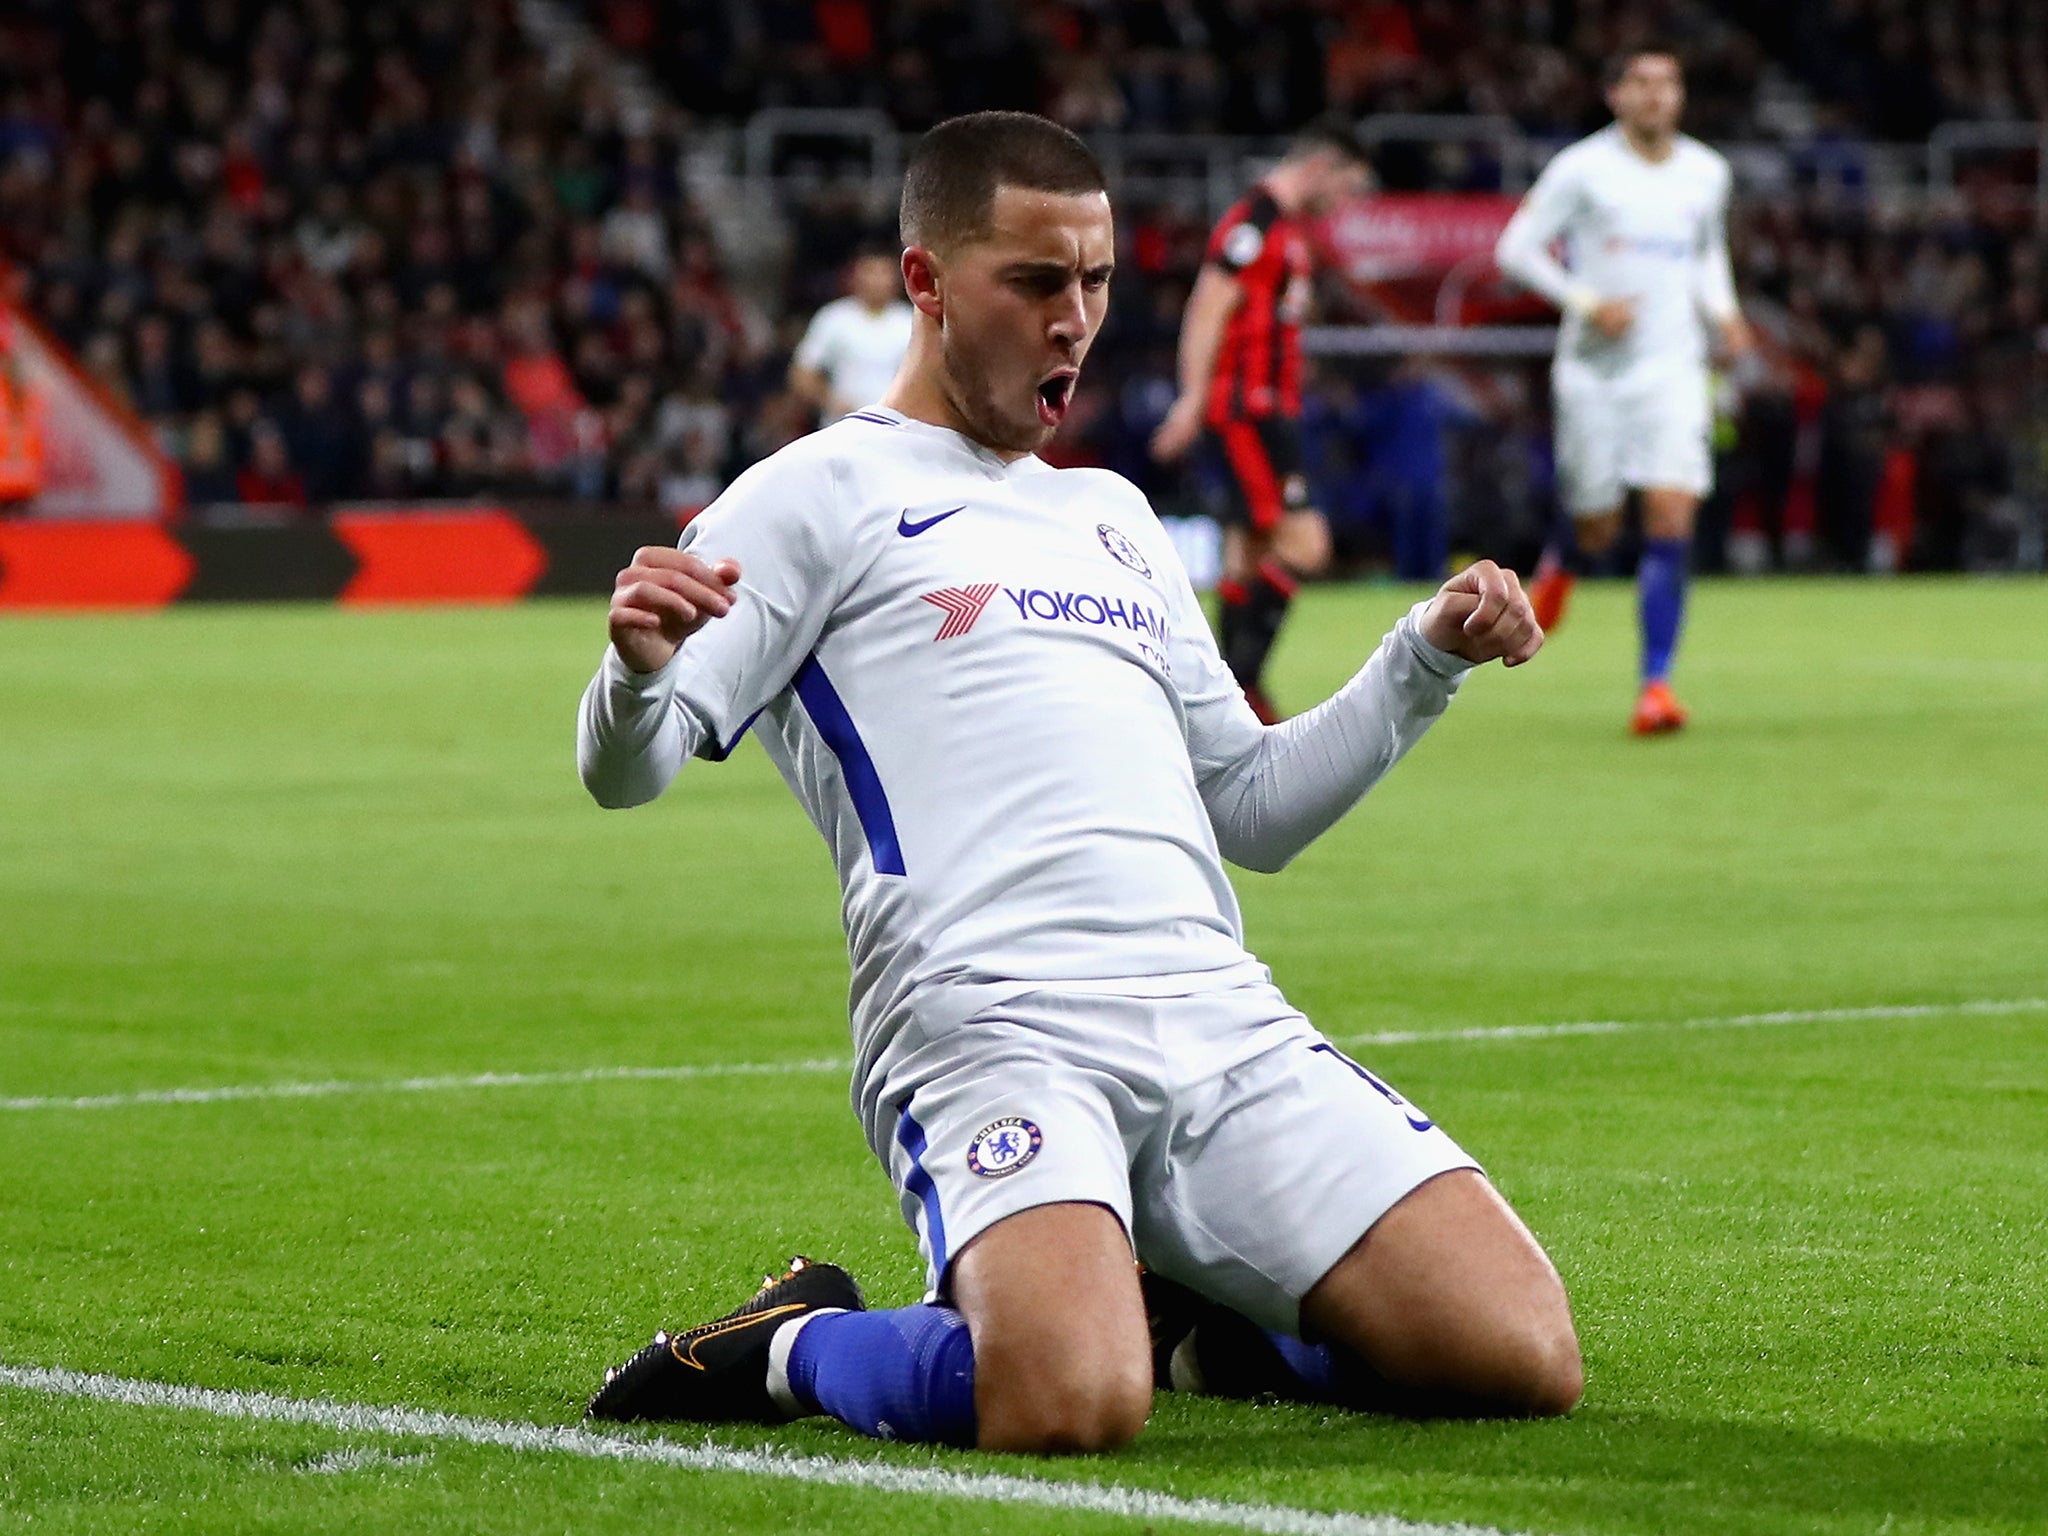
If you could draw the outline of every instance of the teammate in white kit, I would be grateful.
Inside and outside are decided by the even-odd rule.
[[[1441,712],[1472,664],[1530,659],[1542,638],[1514,575],[1482,561],[1402,619],[1353,680],[1323,705],[1273,729],[1257,722],[1219,656],[1188,580],[1141,493],[1116,474],[1042,463],[1106,308],[1115,239],[1100,166],[1067,130],[1026,114],[982,113],[939,125],[912,155],[902,195],[903,277],[917,314],[911,350],[882,407],[862,409],[752,468],[689,527],[681,549],[643,549],[618,579],[609,650],[582,703],[578,758],[586,786],[609,807],[654,799],[692,756],[722,757],[750,726],[834,851],[851,956],[856,1105],[925,1254],[932,1295],[923,1305],[871,1312],[844,1270],[800,1260],[734,1314],[655,1342],[609,1376],[590,1406],[597,1418],[779,1419],[823,1411],[869,1435],[1035,1452],[1104,1450],[1137,1434],[1159,1384],[1420,1412],[1563,1413],[1582,1386],[1578,1349],[1562,1284],[1541,1249],[1465,1153],[1412,1104],[1317,1034],[1247,951],[1224,859],[1274,870],[1340,817]],[[1446,879],[1486,879],[1479,849],[1448,864]]]
[[[1684,611],[1690,541],[1698,502],[1712,484],[1708,327],[1731,356],[1748,349],[1749,334],[1738,310],[1724,233],[1732,177],[1720,154],[1676,130],[1685,96],[1679,59],[1667,51],[1640,48],[1621,57],[1609,71],[1608,100],[1617,121],[1555,156],[1499,239],[1496,257],[1502,270],[1547,297],[1564,311],[1552,376],[1558,477],[1571,519],[1564,537],[1547,553],[1530,590],[1540,624],[1552,629],[1563,616],[1577,566],[1598,560],[1617,539],[1627,489],[1640,491],[1645,546],[1638,572],[1643,684],[1631,726],[1639,735],[1679,729],[1687,719],[1668,682]],[[1549,247],[1561,238],[1567,258],[1561,263]]]
[[[829,424],[862,405],[878,401],[893,380],[909,344],[912,310],[904,300],[894,253],[865,249],[853,260],[847,294],[824,305],[814,315],[792,358],[789,386],[819,412],[821,424]]]

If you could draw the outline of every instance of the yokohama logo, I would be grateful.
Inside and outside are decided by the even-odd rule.
[[[922,600],[944,610],[948,615],[933,640],[946,640],[966,633],[972,628],[999,588],[994,582],[964,587],[947,588],[922,595]]]

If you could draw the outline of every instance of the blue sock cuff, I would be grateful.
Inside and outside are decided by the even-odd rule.
[[[821,1329],[829,1330],[830,1325],[839,1318],[850,1314],[838,1313],[809,1319],[799,1331],[791,1347],[786,1363],[786,1377],[790,1391],[801,1407],[810,1412],[821,1412],[816,1394],[815,1381],[821,1349],[826,1343],[818,1337]]]
[[[972,1339],[963,1317],[951,1308],[920,1305],[895,1309],[827,1315],[810,1321],[797,1335],[787,1361],[788,1385],[800,1404],[828,1414],[858,1431],[875,1438],[971,1446],[977,1437]]]

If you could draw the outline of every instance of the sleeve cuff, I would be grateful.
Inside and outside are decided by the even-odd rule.
[[[677,661],[681,654],[680,647],[664,666],[652,672],[643,673],[632,670],[613,646],[608,646],[604,658],[603,667],[607,682],[623,685],[639,693],[648,694],[664,690],[672,685]]]
[[[1474,664],[1459,656],[1440,649],[1427,640],[1421,633],[1421,617],[1428,604],[1426,600],[1416,604],[1397,626],[1407,644],[1424,667],[1447,681],[1455,681],[1474,668]]]

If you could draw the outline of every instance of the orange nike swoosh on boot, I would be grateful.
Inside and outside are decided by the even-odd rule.
[[[697,1334],[690,1338],[687,1350],[678,1350],[675,1345],[682,1341],[672,1341],[670,1351],[680,1363],[702,1371],[707,1368],[694,1356],[698,1344],[781,1316],[806,1310],[801,1302],[781,1306],[730,1321],[722,1325]]]

